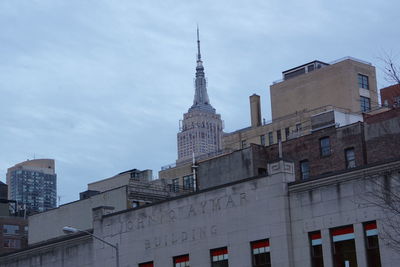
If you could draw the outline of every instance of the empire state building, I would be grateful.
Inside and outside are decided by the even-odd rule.
[[[191,160],[193,156],[196,158],[201,155],[210,154],[220,151],[222,146],[223,123],[221,119],[221,115],[216,113],[216,109],[211,106],[207,92],[207,82],[205,76],[203,64],[201,57],[200,48],[199,31],[197,28],[197,62],[195,78],[195,92],[193,104],[189,109],[188,112],[183,115],[183,119],[180,124],[180,131],[177,135],[178,153],[178,158],[177,163],[182,163]]]

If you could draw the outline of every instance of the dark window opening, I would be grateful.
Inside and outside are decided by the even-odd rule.
[[[285,129],[285,140],[288,140],[289,139],[290,131],[289,127],[288,127],[286,128]]]
[[[348,226],[338,228],[331,229],[331,235],[333,243],[333,253],[334,267],[357,267],[356,250],[355,245],[354,234],[354,230],[352,225]]]
[[[309,233],[310,244],[311,252],[311,259],[312,267],[323,267],[323,259],[322,244],[322,240],[320,231],[316,231],[316,232]]]
[[[272,145],[274,143],[273,140],[273,132],[269,132],[268,135],[269,145]]]
[[[265,135],[261,135],[260,138],[260,144],[265,146]]]
[[[229,266],[228,261],[228,252],[227,247],[223,247],[223,248],[214,249],[210,251],[211,261],[211,267],[227,267]]]
[[[379,248],[378,235],[377,226],[375,221],[370,222],[364,223],[364,227],[365,237],[366,247],[367,261],[368,267],[381,267],[381,262]]]
[[[258,175],[266,175],[267,174],[267,170],[264,168],[258,168]]]
[[[277,140],[278,142],[282,141],[281,130],[277,130]]]
[[[137,266],[139,267],[154,267],[154,265],[152,261],[151,262],[141,263]]]
[[[177,256],[173,258],[174,267],[188,267],[190,266],[189,261],[189,255],[180,255],[182,256]]]
[[[270,250],[269,240],[261,240],[259,241],[251,242],[252,262],[252,267],[271,267]]]

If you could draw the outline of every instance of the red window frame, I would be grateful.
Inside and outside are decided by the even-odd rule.
[[[211,260],[212,262],[216,262],[226,260],[228,260],[228,251],[227,247],[222,247],[224,248],[219,248],[211,250],[210,255],[211,253]],[[216,257],[218,258],[215,258]]]
[[[141,263],[137,266],[140,267],[154,267],[154,263],[152,261],[150,262]]]
[[[182,255],[174,257],[173,259],[174,267],[182,267],[189,266],[189,256],[187,253],[186,255]]]

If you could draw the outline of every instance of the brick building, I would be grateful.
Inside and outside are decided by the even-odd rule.
[[[28,233],[28,220],[24,216],[24,210],[20,210],[20,208],[15,201],[5,199],[1,199],[0,202],[0,254],[9,253],[27,247]]]
[[[392,160],[400,157],[400,151],[397,149],[388,149],[391,147],[400,147],[400,109],[396,108],[373,115],[365,115],[365,121],[341,127],[330,126],[316,131],[311,134],[282,142],[282,158],[295,163],[296,180],[303,180],[322,175],[326,175],[330,173],[377,163]],[[264,147],[265,158],[271,160],[279,158],[279,144]]]
[[[397,85],[394,85],[387,87],[381,89],[380,92],[381,101],[382,105],[392,107],[400,107],[400,84],[395,84]]]

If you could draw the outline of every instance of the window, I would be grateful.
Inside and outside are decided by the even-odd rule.
[[[368,267],[381,267],[381,264],[379,248],[378,235],[377,226],[375,221],[370,222],[364,223],[364,227],[366,246],[366,250]]]
[[[174,179],[172,180],[172,184],[173,192],[179,192],[179,178]]]
[[[269,132],[268,135],[269,145],[272,145],[273,143],[273,132]]]
[[[139,177],[139,173],[135,172],[131,172],[130,175],[131,178],[138,179]]]
[[[333,253],[334,267],[357,267],[356,252],[354,236],[354,230],[352,225],[343,227],[331,229],[331,235],[333,243]]]
[[[251,243],[252,257],[252,266],[255,267],[270,267],[271,265],[270,252],[269,240],[259,240],[261,241],[256,241]]]
[[[355,154],[354,148],[349,148],[345,150],[345,154],[346,166],[347,169],[356,167]]]
[[[278,142],[282,141],[281,130],[277,130],[277,140]]]
[[[189,255],[181,255],[183,256],[178,256],[173,258],[174,267],[186,267],[190,266],[189,263]]]
[[[264,146],[265,146],[265,135],[261,135],[260,138],[260,144]]]
[[[324,137],[320,139],[320,152],[321,156],[329,156],[331,154],[330,145],[330,141],[329,137]]]
[[[394,96],[394,106],[396,107],[400,107],[400,96],[396,96],[395,98]]]
[[[139,267],[154,267],[154,265],[152,261],[151,262],[141,263],[137,266]]]
[[[358,74],[358,84],[359,88],[368,89],[369,89],[369,85],[368,76],[360,74]]]
[[[320,231],[315,231],[317,232],[313,232],[309,233],[310,244],[311,252],[311,257],[312,267],[323,267],[323,261],[322,242],[321,235]]]
[[[211,267],[228,267],[228,251],[226,247],[221,248],[210,250],[211,260]]]
[[[241,147],[242,149],[246,147],[246,140],[242,140],[241,143]]]
[[[297,123],[296,126],[296,132],[300,132],[301,130],[301,123]]]
[[[360,104],[361,112],[367,112],[371,110],[370,99],[370,98],[362,96],[360,96]]]
[[[9,225],[5,224],[4,226],[3,224],[3,233],[9,235],[17,235],[19,230],[19,226],[17,225]]]
[[[285,127],[285,140],[288,140],[289,138],[290,130],[288,126],[286,129]]]
[[[307,160],[304,160],[300,161],[300,170],[301,180],[305,180],[309,179],[310,173],[309,165],[309,161]]]
[[[194,187],[194,180],[193,175],[188,175],[183,177],[183,188],[186,190],[193,189]]]
[[[6,248],[21,248],[21,240],[15,239],[4,239],[3,242],[3,247]]]
[[[265,168],[258,168],[258,175],[266,175],[267,173],[267,169]]]

